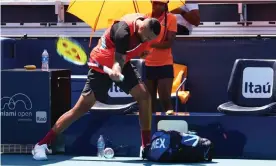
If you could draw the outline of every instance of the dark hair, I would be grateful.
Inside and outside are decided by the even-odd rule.
[[[162,40],[165,41],[163,40],[167,40],[166,36],[167,32],[167,15],[169,10],[168,9],[168,4],[169,3],[165,4],[165,21],[164,19],[165,23],[165,28]]]
[[[155,18],[151,18],[149,22],[149,26],[148,24],[150,30],[157,36],[160,34],[161,28],[160,22],[156,19]]]
[[[165,5],[165,12],[164,10],[165,14],[164,18],[165,16],[164,20],[165,18],[164,22],[166,22],[164,24],[165,28],[163,36],[161,40],[162,41],[167,40],[166,36],[167,32],[167,21],[168,23],[167,18],[168,20],[167,16],[168,12],[169,12],[168,7],[169,0],[168,0],[166,4]]]

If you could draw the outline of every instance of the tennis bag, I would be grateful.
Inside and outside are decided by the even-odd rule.
[[[213,143],[209,140],[205,138],[202,138],[194,134],[190,134],[180,133],[176,131],[167,131],[162,130],[155,132],[149,145],[147,145],[142,153],[142,158],[152,161],[159,162],[197,162],[212,161],[213,149]]]

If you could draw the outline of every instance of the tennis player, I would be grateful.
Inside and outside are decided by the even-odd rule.
[[[90,55],[90,62],[96,62],[111,68],[113,72],[109,75],[105,74],[100,68],[94,67],[90,67],[90,70],[88,71],[87,80],[81,95],[78,101],[74,107],[59,118],[53,127],[42,140],[37,143],[32,151],[33,157],[36,160],[47,160],[48,145],[54,140],[57,135],[61,133],[74,122],[90,110],[97,100],[104,103],[108,96],[108,91],[114,81],[124,92],[131,94],[138,104],[140,112],[139,116],[141,132],[142,146],[143,147],[150,142],[151,124],[151,118],[152,114],[151,107],[151,98],[144,84],[141,80],[140,76],[136,68],[130,63],[130,59],[140,55],[143,56],[148,52],[144,50],[148,47],[148,41],[155,39],[160,33],[161,26],[158,20],[154,18],[147,18],[143,15],[135,13],[126,15],[118,21],[114,21],[113,25],[105,31],[103,35],[99,40],[97,46],[92,51]],[[124,80],[120,82],[120,74],[124,74]]]

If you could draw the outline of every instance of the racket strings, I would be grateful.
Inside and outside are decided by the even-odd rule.
[[[57,53],[67,61],[77,65],[85,65],[88,59],[85,51],[79,43],[75,40],[63,37],[60,37],[57,42]]]

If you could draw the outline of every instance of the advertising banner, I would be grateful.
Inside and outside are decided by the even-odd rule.
[[[2,70],[1,73],[1,116],[2,144],[35,144],[38,140],[42,138],[49,129],[51,125],[50,120],[50,81],[49,72],[35,71],[26,71],[23,69],[16,69],[12,70]]]

